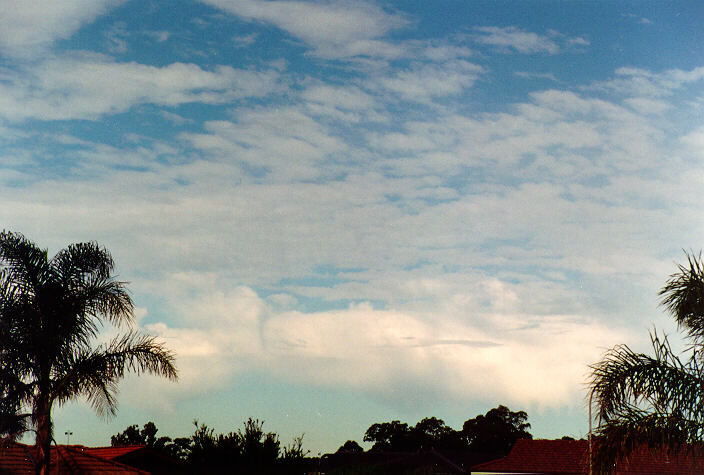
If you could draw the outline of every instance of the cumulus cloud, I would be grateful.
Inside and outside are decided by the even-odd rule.
[[[618,340],[620,331],[571,315],[543,316],[501,313],[490,316],[500,331],[490,332],[455,314],[437,316],[393,310],[378,310],[367,304],[358,304],[342,310],[308,313],[295,311],[273,312],[253,290],[243,287],[225,292],[206,292],[186,301],[181,313],[183,323],[193,310],[201,316],[198,327],[167,325],[163,323],[147,324],[147,329],[161,338],[177,352],[182,370],[181,384],[177,388],[162,384],[163,390],[187,397],[192,393],[219,387],[237,376],[242,369],[255,370],[288,381],[361,391],[382,399],[400,401],[407,390],[432,388],[435,397],[459,400],[470,398],[489,401],[500,400],[518,404],[565,405],[579,398],[585,362],[599,357],[601,342]],[[515,364],[521,365],[520,377],[516,377]],[[557,364],[553,357],[558,352],[561,356]]]

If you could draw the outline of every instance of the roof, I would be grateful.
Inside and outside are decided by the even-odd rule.
[[[23,474],[35,474],[34,462],[32,450],[28,446],[13,443],[6,446],[0,447],[0,473]]]
[[[111,474],[122,474],[127,475],[148,474],[148,472],[135,468],[85,452],[85,447],[78,445],[59,445],[52,447],[51,454],[50,473]],[[23,474],[35,474],[36,450],[34,446],[16,443],[11,443],[4,447],[0,448],[0,473]]]
[[[584,440],[566,440],[518,439],[507,456],[499,459],[472,466],[472,473],[500,473],[504,472],[515,473],[574,474],[588,473],[588,442]]]
[[[52,453],[56,455],[52,457],[51,471],[55,470],[57,458],[59,464],[58,468],[63,472],[67,467],[72,473],[91,474],[101,474],[105,473],[116,474],[148,474],[148,472],[113,461],[90,453],[82,446],[57,446]]]
[[[542,440],[518,439],[508,455],[500,459],[476,465],[472,469],[472,474],[491,473],[537,474],[556,475],[589,474],[589,444],[587,440]],[[656,473],[664,475],[704,474],[704,456],[682,453],[673,455],[661,454],[644,447],[632,454],[628,461],[620,462],[615,466],[614,475],[643,475]]]
[[[127,446],[94,447],[84,447],[83,450],[89,454],[111,460],[144,449],[147,445],[131,445]]]
[[[184,472],[186,469],[184,462],[162,450],[144,445],[133,445],[129,446],[105,447],[85,447],[84,452],[107,459],[154,473],[166,473],[171,474]]]
[[[386,473],[405,473],[409,471],[423,469],[423,473],[440,473],[445,474],[466,473],[462,468],[437,451],[432,450],[419,452],[353,452],[326,454],[321,461],[323,471],[356,467],[372,467]]]

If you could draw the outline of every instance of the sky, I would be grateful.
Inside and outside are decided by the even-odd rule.
[[[130,375],[120,386],[118,416],[106,420],[81,401],[55,410],[55,437],[72,430],[71,442],[102,446],[128,425],[154,421],[163,436],[191,435],[194,418],[222,433],[236,429],[250,416],[258,418],[286,444],[299,434],[312,454],[335,450],[348,439],[360,441],[370,424],[396,419],[414,424],[424,417],[437,416],[454,428],[500,404],[527,412],[535,438],[584,437],[588,429],[586,396],[589,367],[616,343],[647,351],[649,330],[657,328],[678,338],[676,328],[658,304],[657,294],[686,251],[702,249],[704,190],[704,5],[694,1],[361,1],[211,0],[193,1],[63,0],[0,0],[0,227],[23,233],[52,254],[73,242],[96,241],[113,252],[118,278],[127,282],[136,306],[135,327],[157,337],[176,353],[180,382]],[[103,339],[119,330],[105,327]]]

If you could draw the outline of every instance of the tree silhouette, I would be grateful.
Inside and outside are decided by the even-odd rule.
[[[444,450],[460,450],[466,448],[460,432],[457,431],[446,425],[443,420],[435,417],[428,417],[418,422],[410,431],[410,437],[415,450],[431,450],[435,449]]]
[[[276,473],[276,465],[280,450],[280,444],[277,433],[263,431],[263,421],[250,417],[243,425],[243,429],[225,434],[215,435],[214,430],[206,425],[194,421],[196,429],[191,439],[190,452],[187,458],[188,463],[194,468],[210,473],[240,473],[257,474]],[[294,451],[298,450],[303,455],[302,442],[302,437],[296,439],[290,448],[289,459],[294,459]]]
[[[407,423],[402,423],[397,420],[390,422],[372,424],[367,430],[363,439],[366,442],[373,442],[372,451],[398,451],[413,450],[409,439],[410,431]]]
[[[591,394],[598,406],[599,425],[596,431],[596,441],[593,453],[593,465],[601,473],[607,473],[619,459],[627,458],[635,449],[643,445],[667,451],[700,448],[704,435],[704,367],[702,363],[704,336],[704,267],[701,256],[687,255],[687,265],[678,265],[678,271],[670,277],[661,292],[661,303],[674,318],[689,344],[681,359],[672,349],[666,336],[660,336],[656,331],[650,332],[653,356],[635,352],[625,345],[619,345],[609,350],[601,361],[593,366],[590,384]]]
[[[512,412],[504,405],[499,405],[498,407],[490,410],[484,415],[479,415],[475,418],[464,421],[462,433],[470,450],[478,452],[499,452],[507,454],[517,439],[532,439],[532,435],[528,431],[530,424],[526,422],[528,417],[525,411]]]
[[[121,433],[111,436],[111,446],[143,445],[156,449],[165,450],[169,453],[174,454],[178,452],[176,448],[171,446],[173,442],[169,436],[156,437],[158,429],[153,421],[146,422],[140,431],[138,425],[133,425],[129,426]]]
[[[117,405],[116,396],[117,383],[127,371],[147,372],[177,379],[173,355],[152,338],[130,330],[106,344],[92,347],[92,339],[97,336],[100,324],[107,321],[116,325],[130,325],[133,321],[133,304],[124,284],[113,278],[114,263],[109,252],[92,242],[73,244],[60,251],[53,257],[20,234],[4,231],[0,235],[0,384],[2,400],[0,407],[0,430],[14,437],[31,427],[36,433],[38,473],[48,473],[52,435],[51,411],[53,407],[78,397],[85,397],[99,414],[115,414]]]
[[[356,441],[352,440],[347,440],[343,445],[339,447],[336,453],[357,453],[365,451]]]

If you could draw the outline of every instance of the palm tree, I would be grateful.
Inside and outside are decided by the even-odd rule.
[[[680,357],[673,351],[666,336],[660,336],[655,330],[651,334],[653,355],[637,353],[625,345],[619,345],[608,351],[602,360],[593,366],[590,384],[591,396],[598,406],[599,427],[596,432],[596,442],[592,460],[597,473],[609,473],[618,460],[626,458],[638,448],[644,446],[669,453],[676,453],[682,450],[701,450],[704,437],[704,290],[704,266],[701,256],[687,255],[687,265],[678,265],[678,272],[672,275],[661,292],[661,303],[675,319],[689,344]]]
[[[175,380],[177,376],[173,354],[151,337],[130,331],[106,344],[91,346],[102,324],[109,322],[117,326],[133,324],[133,304],[123,282],[115,280],[112,274],[114,265],[110,252],[93,242],[72,244],[52,257],[20,234],[4,231],[0,235],[0,397],[0,431],[13,437],[32,427],[36,435],[38,473],[48,473],[52,435],[51,409],[75,398],[84,396],[99,414],[115,415],[117,384],[127,371],[144,372],[161,375]]]

